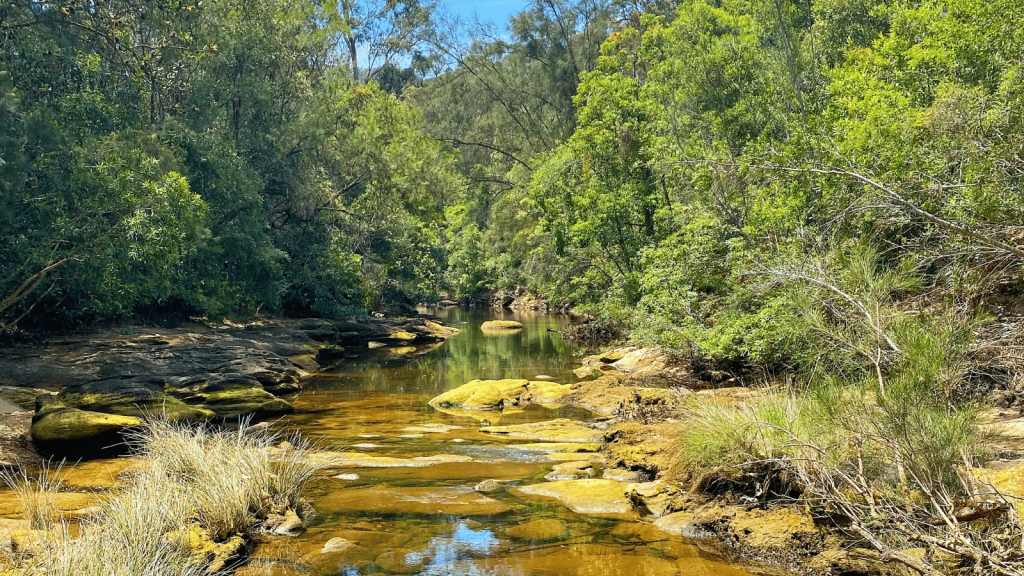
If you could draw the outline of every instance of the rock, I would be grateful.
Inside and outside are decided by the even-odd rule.
[[[524,540],[534,542],[545,542],[557,540],[562,540],[568,538],[571,534],[567,526],[562,522],[556,519],[540,519],[513,526],[506,529],[506,535],[511,538],[519,540]]]
[[[506,379],[504,380],[473,380],[457,388],[446,392],[431,399],[428,404],[435,407],[458,407],[466,409],[488,409],[501,408],[507,399],[512,404],[516,398],[525,392],[529,381],[521,379]]]
[[[519,322],[506,320],[493,320],[484,322],[481,326],[481,330],[486,331],[510,331],[523,329],[524,325]]]
[[[463,429],[462,426],[444,424],[442,423],[429,423],[427,424],[423,424],[405,427],[401,431],[413,433],[446,433],[456,429]]]
[[[386,347],[384,346],[388,346],[384,343],[376,341],[371,341],[367,343],[367,347],[370,349],[376,349]]]
[[[372,455],[355,452],[333,452],[325,451],[317,453],[312,457],[325,462],[328,466],[345,467],[390,468],[406,467],[417,468],[441,464],[473,461],[471,457],[462,455],[443,454],[408,458],[402,458]]]
[[[486,516],[502,514],[508,511],[508,506],[501,501],[482,495],[467,488],[439,487],[399,487],[378,486],[374,487],[343,489],[318,499],[315,506],[318,511],[327,512],[354,512],[380,514],[460,516]]]
[[[603,375],[603,371],[594,366],[589,366],[585,365],[577,368],[572,371],[580,380],[594,379]]]
[[[552,472],[545,476],[548,481],[570,480],[575,480],[593,477],[595,473],[589,461],[572,461],[555,465]]]
[[[34,409],[35,399],[39,394],[50,394],[45,390],[34,388],[24,388],[8,386],[0,386],[0,400],[4,400],[15,408],[6,412],[12,412],[20,410],[25,410],[30,411]]]
[[[170,533],[166,536],[172,541],[180,542],[197,563],[207,564],[207,572],[211,574],[219,573],[227,567],[234,564],[241,556],[245,548],[245,541],[241,536],[235,535],[220,543],[215,542],[207,530],[197,523],[192,523],[184,530]]]
[[[354,481],[359,479],[359,474],[348,473],[346,474],[339,474],[332,477],[335,479],[345,481]]]
[[[294,511],[289,509],[287,510],[283,516],[283,521],[274,528],[273,532],[280,535],[295,536],[302,532],[303,526],[302,521]]]
[[[597,443],[557,442],[545,442],[543,443],[536,443],[513,445],[516,449],[535,452],[562,453],[594,453],[600,450],[601,444]]]
[[[164,379],[157,377],[138,377],[134,378],[119,378],[95,381],[68,387],[57,394],[57,400],[66,406],[88,411],[144,418],[152,415],[176,422],[200,422],[208,420],[216,416],[213,411],[200,407],[188,405],[177,398],[167,395],[164,391]]]
[[[507,402],[511,404],[512,402],[511,398],[502,391],[498,386],[489,383],[480,386],[465,402],[463,402],[461,407],[467,409],[481,409],[485,410],[494,409],[501,409]]]
[[[528,402],[546,405],[560,405],[567,402],[569,396],[572,392],[572,386],[546,381],[532,381],[528,383],[527,391],[521,398],[522,403]]]
[[[342,346],[334,346],[328,345],[318,350],[315,357],[315,362],[321,367],[326,368],[337,364],[345,360],[346,356],[346,348]]]
[[[599,431],[589,427],[577,421],[568,419],[558,419],[542,422],[503,426],[485,426],[480,428],[481,432],[491,434],[504,435],[515,438],[522,438],[555,442],[571,442],[592,443],[601,441],[603,434]]]
[[[325,543],[321,550],[322,555],[323,554],[334,552],[342,552],[356,545],[350,541],[340,537],[333,537]]]
[[[636,507],[647,512],[654,517],[661,517],[667,513],[672,499],[676,493],[674,489],[662,480],[650,482],[631,484],[626,487],[626,494]]]
[[[795,507],[777,507],[766,510],[756,509],[748,510],[744,507],[725,505],[717,501],[712,504],[695,512],[689,526],[682,531],[694,530],[686,536],[706,534],[733,542],[736,549],[743,554],[756,555],[766,560],[777,559],[781,561],[792,558],[794,554],[811,557],[823,549],[823,538],[809,513]]]
[[[289,403],[264,390],[262,385],[255,379],[244,374],[234,373],[206,374],[193,377],[171,380],[167,385],[167,393],[191,405],[196,405],[214,412],[217,417],[224,419],[236,419],[246,416],[254,416],[258,418],[275,417],[292,412],[293,408]]]
[[[488,479],[477,484],[474,488],[475,492],[486,493],[491,493],[500,491],[503,489],[503,485],[496,480]]]
[[[638,539],[647,542],[662,542],[670,539],[670,535],[651,524],[639,522],[633,523],[621,523],[609,532],[610,536],[629,539]]]
[[[409,549],[397,549],[383,553],[375,559],[375,563],[381,568],[390,573],[405,574],[416,574],[420,572],[432,558],[421,551]]]
[[[688,537],[698,537],[697,531],[692,524],[694,513],[682,511],[665,515],[659,518],[654,522],[654,526],[668,533],[676,535],[682,535]]]
[[[634,509],[624,494],[624,483],[602,479],[584,479],[582,480],[564,480],[510,488],[513,493],[526,497],[555,499],[576,513],[618,516],[629,515]]]
[[[76,409],[54,404],[49,404],[33,418],[31,429],[32,438],[37,448],[46,452],[58,455],[73,457],[88,457],[125,452],[124,439],[121,434],[126,429],[141,426],[141,419],[134,417],[100,413]]]
[[[540,374],[542,375],[538,375],[534,376],[534,380],[543,381],[547,380],[551,380],[555,379],[552,376],[544,374]]]

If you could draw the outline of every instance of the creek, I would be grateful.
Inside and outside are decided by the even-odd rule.
[[[350,453],[354,465],[330,470],[311,484],[307,493],[318,513],[298,539],[276,539],[258,548],[252,559],[254,565],[292,566],[303,573],[356,575],[400,573],[445,576],[510,575],[577,575],[638,576],[707,574],[744,576],[748,573],[704,552],[691,542],[661,531],[631,513],[578,515],[556,501],[517,496],[514,487],[539,483],[561,459],[590,461],[599,479],[603,473],[600,453],[567,453],[544,449],[541,439],[514,438],[481,432],[481,426],[532,423],[560,418],[591,422],[591,413],[578,408],[531,405],[519,412],[473,411],[446,413],[427,405],[430,398],[474,379],[537,378],[542,375],[563,383],[573,382],[574,350],[552,331],[564,328],[565,320],[554,315],[498,313],[451,309],[435,312],[462,332],[429,351],[381,349],[377,358],[345,364],[337,371],[321,374],[306,383],[303,392],[292,399],[297,412],[281,422],[333,451]],[[480,331],[481,322],[492,319],[513,319],[525,324],[521,331],[491,334]],[[483,480],[498,480],[503,489],[484,495],[472,490]],[[321,549],[331,538],[344,538],[347,550],[322,554]],[[454,460],[435,464],[425,458],[440,456]]]

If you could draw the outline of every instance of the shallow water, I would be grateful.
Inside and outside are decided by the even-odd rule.
[[[747,572],[698,549],[693,543],[659,530],[632,513],[576,514],[556,501],[532,499],[515,493],[517,487],[545,482],[544,476],[561,460],[589,460],[600,479],[604,460],[594,452],[563,453],[597,446],[555,444],[483,433],[482,424],[519,424],[563,418],[587,422],[593,419],[589,412],[573,407],[550,408],[534,405],[520,411],[443,413],[426,404],[431,397],[475,379],[523,378],[533,380],[545,375],[560,383],[574,383],[575,351],[556,333],[567,321],[553,315],[498,313],[451,309],[434,312],[463,331],[442,344],[428,348],[377,349],[373,358],[346,363],[340,370],[309,379],[302,392],[290,398],[297,411],[276,425],[317,440],[322,449],[346,453],[348,465],[328,469],[309,485],[306,495],[317,512],[300,537],[265,537],[238,574],[243,576],[417,574],[428,576],[667,576],[680,575],[750,576]],[[132,458],[89,461],[65,468],[67,490],[56,504],[72,519],[118,483],[117,476]],[[515,319],[525,324],[524,330],[490,335],[479,330],[483,320]],[[0,518],[20,517],[20,506],[11,492],[0,489]],[[497,480],[503,489],[491,494],[476,493],[472,487],[484,480]],[[353,544],[343,551],[321,552],[331,538],[342,538]]]
[[[599,516],[575,514],[557,502],[524,499],[506,490],[481,496],[471,488],[484,479],[500,480],[506,488],[541,482],[559,460],[590,460],[600,478],[603,465],[599,453],[550,454],[536,449],[537,440],[507,438],[479,432],[480,424],[516,424],[563,418],[587,421],[592,418],[588,411],[567,407],[551,409],[535,405],[516,413],[481,412],[445,414],[426,404],[431,397],[475,379],[524,378],[533,380],[544,374],[561,383],[573,382],[574,350],[548,328],[561,329],[565,319],[539,314],[497,314],[453,309],[435,312],[463,332],[421,356],[392,359],[382,350],[380,358],[346,365],[342,370],[317,377],[292,399],[297,411],[281,423],[318,439],[329,450],[403,459],[447,454],[467,460],[415,467],[346,467],[333,469],[311,484],[308,493],[318,513],[305,533],[296,540],[266,544],[252,561],[288,573],[328,574],[519,575],[581,575],[636,576],[710,574],[743,576],[747,573],[699,550],[695,545],[663,532],[627,513]],[[520,320],[526,328],[514,333],[487,336],[479,328],[482,321],[495,318]],[[320,553],[324,544],[337,536],[357,545],[343,552]]]

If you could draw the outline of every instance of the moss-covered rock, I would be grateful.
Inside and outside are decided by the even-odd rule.
[[[481,326],[481,330],[488,331],[501,331],[518,330],[523,329],[524,326],[520,322],[507,320],[493,320],[484,322]]]
[[[34,443],[39,449],[52,454],[74,457],[89,457],[124,451],[115,447],[124,445],[121,433],[127,429],[141,425],[141,420],[137,417],[108,414],[82,410],[61,405],[57,403],[50,403],[37,413],[33,420],[31,431]]]
[[[208,420],[216,416],[213,411],[200,407],[188,405],[178,399],[159,392],[144,398],[135,398],[131,396],[117,393],[75,393],[61,392],[57,397],[60,402],[66,406],[88,411],[140,418],[156,416],[172,421],[198,422]]]
[[[212,411],[217,417],[225,419],[234,419],[251,415],[259,418],[274,417],[290,413],[294,410],[291,404],[261,389],[253,388],[241,388],[237,389],[214,391],[194,395],[191,400],[203,408]]]
[[[522,400],[544,405],[559,405],[565,403],[572,392],[572,386],[570,385],[547,381],[529,381],[527,393]]]
[[[503,380],[475,380],[430,399],[429,404],[436,407],[459,407],[467,409],[499,409],[506,405],[514,404],[517,398],[525,392],[529,383],[526,379],[507,379]]]

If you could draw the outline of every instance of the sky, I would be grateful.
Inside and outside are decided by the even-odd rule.
[[[529,0],[437,0],[440,8],[467,21],[472,21],[476,15],[482,23],[494,23],[500,32],[504,32],[509,19],[513,15],[527,8],[530,4]]]

